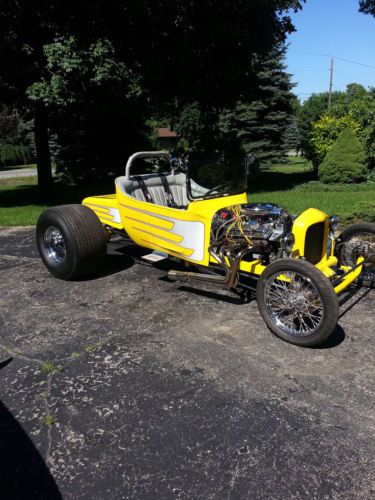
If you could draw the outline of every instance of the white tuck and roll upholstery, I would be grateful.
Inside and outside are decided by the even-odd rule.
[[[116,184],[122,193],[144,202],[151,202],[158,205],[165,206],[171,206],[171,202],[167,199],[172,195],[175,208],[186,209],[189,203],[187,193],[186,174],[183,172],[178,172],[173,170],[169,173],[160,173],[147,174],[136,176],[131,176],[131,169],[134,161],[141,158],[164,158],[171,162],[171,154],[161,151],[156,151],[152,152],[138,152],[134,154],[128,159],[125,170],[125,176],[117,177]],[[191,191],[194,197],[201,197],[209,190],[190,180]],[[147,200],[146,197],[151,197],[151,200]],[[168,188],[170,193],[166,192]]]
[[[175,203],[180,208],[186,207],[189,203],[186,187],[186,174],[181,172],[179,173],[162,174],[165,180],[168,184]],[[167,194],[164,187],[162,179],[160,174],[146,174],[141,176],[146,187],[154,203],[158,205],[168,206]],[[124,175],[116,179],[116,184],[121,192],[127,195],[142,201],[147,202],[146,198],[143,191],[140,183],[136,177],[127,179]]]

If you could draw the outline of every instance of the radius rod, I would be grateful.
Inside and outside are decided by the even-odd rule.
[[[208,275],[208,274],[193,272],[187,272],[176,270],[170,270],[168,273],[168,278],[174,280],[186,282],[199,281],[214,284],[224,288],[231,289],[237,286],[239,279],[239,275],[238,273],[241,260],[246,254],[252,251],[252,247],[247,247],[243,248],[233,255],[230,250],[222,246],[217,254],[211,246],[208,249],[210,255],[217,261],[224,272],[224,276],[217,274]]]

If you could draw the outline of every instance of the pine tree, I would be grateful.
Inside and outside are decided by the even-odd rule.
[[[256,99],[246,98],[239,100],[233,108],[224,112],[221,117],[221,129],[227,152],[233,155],[242,153],[254,155],[261,164],[285,158],[287,148],[285,140],[285,132],[291,121],[295,97],[292,92],[293,84],[291,80],[291,75],[286,73],[284,64],[285,46],[281,46],[273,50],[266,58],[257,60],[255,64],[258,72],[258,94]]]
[[[347,128],[340,135],[332,149],[327,154],[325,158],[319,167],[319,179],[325,183],[348,183],[365,181],[367,177],[367,170],[365,152],[363,147],[352,129]]]
[[[285,146],[288,151],[292,150],[296,152],[298,154],[300,147],[301,139],[295,117],[293,117],[290,122],[287,128],[286,129],[284,137],[285,145]]]

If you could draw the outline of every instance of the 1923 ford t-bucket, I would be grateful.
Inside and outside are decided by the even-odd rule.
[[[192,167],[187,161],[173,162],[169,154],[164,152],[139,152],[129,157],[124,176],[116,178],[116,194],[88,197],[79,205],[65,205],[46,209],[40,217],[37,226],[37,241],[40,254],[49,271],[56,277],[67,280],[92,273],[105,256],[107,243],[113,235],[120,233],[138,245],[184,261],[199,271],[169,270],[168,277],[174,280],[199,281],[231,289],[241,287],[247,278],[255,283],[254,287],[260,312],[271,331],[285,340],[301,346],[315,346],[326,340],[335,329],[338,319],[338,295],[356,280],[370,281],[374,278],[375,252],[375,224],[359,224],[349,227],[339,237],[335,236],[337,220],[315,208],[308,209],[297,217],[291,217],[286,210],[272,204],[252,204],[246,188],[248,169],[231,164],[222,167],[202,165]],[[134,167],[140,160],[157,162],[160,171],[134,176]],[[168,168],[160,170],[162,161],[166,162]]]

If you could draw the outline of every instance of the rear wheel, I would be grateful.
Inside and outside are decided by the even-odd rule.
[[[284,340],[297,345],[309,347],[321,344],[329,337],[337,325],[338,317],[338,300],[332,285],[324,275],[310,263],[303,260],[281,259],[269,264],[259,279],[257,289],[257,300],[260,312],[267,325],[272,332]]]
[[[375,254],[375,224],[371,223],[361,223],[357,224],[354,224],[343,231],[339,238],[338,252],[339,264],[352,267],[356,264],[358,257],[362,256],[365,258],[372,254]],[[360,280],[364,286],[372,286],[375,282],[375,268],[364,268],[360,276]]]
[[[41,215],[37,223],[36,233],[38,249],[41,257],[48,270],[55,276],[61,279],[68,280],[74,279],[91,273],[97,268],[105,257],[107,240],[103,226],[94,212],[86,206],[78,205],[65,205],[47,209]]]

